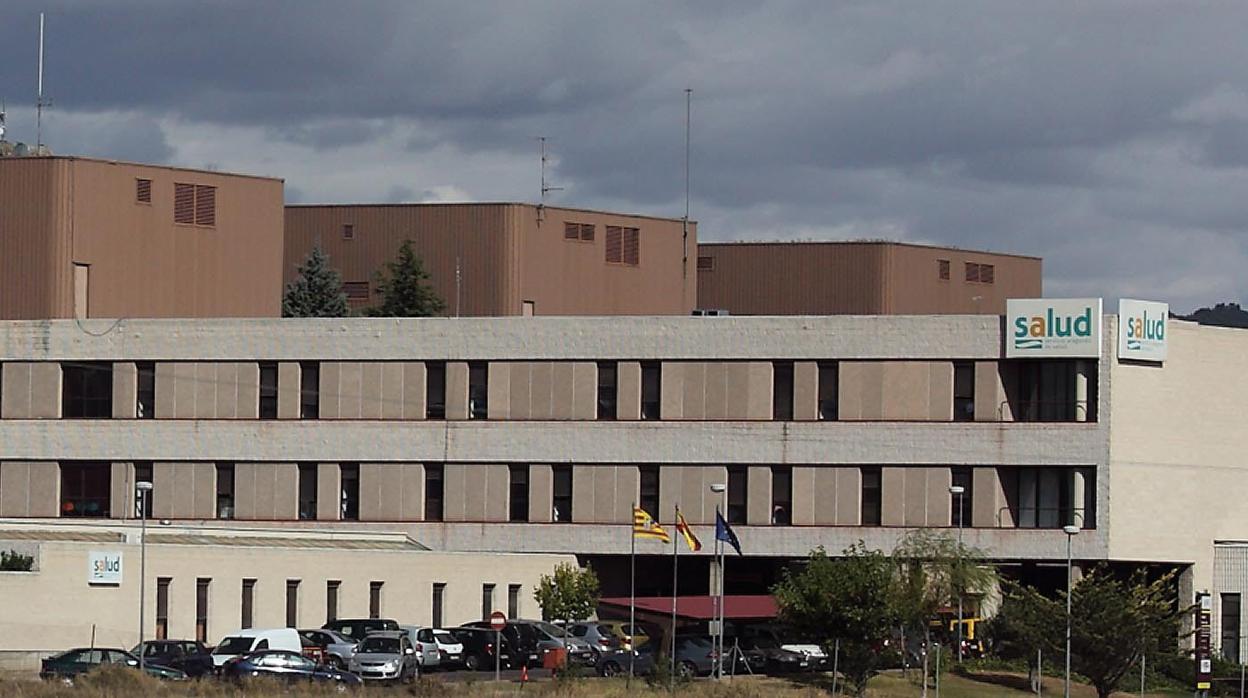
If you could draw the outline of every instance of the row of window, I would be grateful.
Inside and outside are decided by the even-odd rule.
[[[174,223],[207,227],[214,227],[216,223],[216,187],[212,186],[186,183],[174,183]],[[135,182],[135,201],[140,204],[152,204],[153,184],[151,179],[137,178]]]
[[[1002,525],[1001,515],[1008,509],[1015,526],[1022,528],[1058,528],[1071,522],[1074,511],[1082,512],[1084,528],[1093,528],[1094,482],[1085,481],[1084,501],[1076,502],[1071,468],[1004,468],[1000,470],[1008,504],[988,520],[977,519],[973,513],[974,490],[971,466],[951,467],[950,526],[993,527]],[[102,462],[67,462],[61,464],[62,517],[110,517],[110,465]],[[508,521],[521,523],[534,520],[530,504],[535,493],[529,464],[515,464],[508,466]],[[793,482],[792,465],[770,466],[770,525],[787,526],[792,524]],[[860,523],[864,526],[882,525],[883,487],[881,466],[862,466],[860,470]],[[573,522],[573,465],[551,465],[550,521],[562,523]],[[338,463],[338,490],[336,520],[360,520],[360,476],[358,463]],[[728,466],[726,517],[730,523],[746,524],[750,502],[750,469],[746,466]],[[320,519],[318,463],[298,464],[298,518],[302,521]],[[424,464],[424,521],[444,521],[445,477],[444,464]],[[221,519],[235,518],[235,464],[216,462],[216,516]],[[655,515],[660,515],[660,465],[638,465],[638,506]],[[151,482],[151,462],[136,462],[135,480]],[[135,515],[153,516],[150,498],[136,504]],[[539,513],[538,521],[547,520]]]
[[[995,265],[973,262],[964,262],[964,280],[969,283],[993,284],[995,280]],[[951,280],[951,260],[938,259],[938,279],[946,281]]]
[[[1074,361],[1012,361],[1016,376],[1007,401],[993,410],[999,413],[1008,405],[1014,421],[1096,421],[1095,375],[1088,377],[1088,399],[1078,400],[1075,393],[1077,369]],[[113,364],[109,362],[62,363],[62,418],[110,419],[113,409]],[[773,361],[772,420],[787,421],[794,420],[795,388],[794,361]],[[972,421],[976,419],[974,362],[954,362],[953,420]],[[613,420],[617,418],[619,391],[618,361],[598,362],[596,419]],[[817,363],[817,419],[838,420],[839,368],[835,361]],[[662,371],[660,362],[641,362],[640,419],[657,420],[663,418],[661,406]],[[299,418],[318,419],[320,411],[320,363],[315,361],[300,362],[299,395]],[[426,362],[425,419],[446,419],[446,362]],[[487,419],[489,415],[488,362],[468,362],[468,419]],[[278,419],[278,362],[259,362],[258,418]],[[155,418],[155,362],[137,362],[136,414],[139,419]]]
[[[638,266],[640,262],[640,232],[638,228],[606,225],[605,230],[605,262],[609,264],[617,264],[629,266]],[[596,225],[588,223],[565,222],[564,239],[569,241],[592,242],[595,238]]]

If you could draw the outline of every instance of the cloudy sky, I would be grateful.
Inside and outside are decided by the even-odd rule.
[[[685,88],[693,89],[692,208],[703,239],[893,239],[1044,256],[1047,295],[1131,296],[1169,300],[1177,311],[1246,296],[1248,283],[1248,3],[910,1],[906,2],[563,2],[542,0],[417,2],[98,0],[5,0],[0,7],[0,94],[8,103],[10,139],[33,141],[38,11],[47,10],[46,92],[55,103],[45,116],[45,140],[58,152],[283,176],[290,202],[537,200],[539,184],[537,135],[549,138],[552,203],[675,216],[683,214]]]

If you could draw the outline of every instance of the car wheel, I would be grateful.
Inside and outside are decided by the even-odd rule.
[[[603,665],[600,671],[601,675],[605,677],[613,677],[618,675],[621,673],[621,669],[620,665],[613,661],[609,661]]]
[[[477,671],[481,662],[478,657],[474,655],[467,655],[464,659],[464,665],[466,670],[471,671]]]
[[[347,671],[347,666],[343,659],[335,655],[330,655],[328,663],[334,669],[341,671]]]
[[[678,675],[682,678],[692,678],[697,676],[697,668],[695,664],[688,660],[680,661],[678,668]]]

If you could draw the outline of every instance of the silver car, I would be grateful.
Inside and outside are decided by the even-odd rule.
[[[586,665],[592,665],[596,663],[598,654],[588,642],[567,632],[562,628],[551,623],[543,621],[516,621],[531,623],[544,636],[544,640],[539,644],[543,649],[560,648],[566,646],[570,661]]]
[[[438,645],[435,641],[421,641],[418,636],[423,627],[412,625],[401,625],[400,631],[406,633],[414,648],[419,665],[423,671],[430,671],[439,666],[441,661]]]
[[[361,641],[349,663],[349,669],[367,682],[377,681],[384,682],[414,682],[419,676],[419,666],[414,648],[406,633],[399,631],[383,631],[370,634]]]
[[[334,631],[321,629],[308,629],[297,631],[304,645],[319,648],[323,662],[341,670],[347,669],[351,658],[354,654],[358,644],[355,640]]]
[[[571,635],[588,643],[594,648],[597,654],[602,655],[620,649],[621,645],[620,638],[615,634],[610,626],[593,621],[584,621],[571,624],[569,630]]]

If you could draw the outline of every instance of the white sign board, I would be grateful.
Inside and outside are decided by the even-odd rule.
[[[1118,355],[1120,359],[1156,362],[1164,362],[1167,355],[1167,340],[1168,304],[1164,303],[1126,299],[1120,299],[1118,315]]]
[[[101,551],[90,551],[88,557],[88,584],[118,585],[122,584],[123,565],[121,552]]]
[[[1102,323],[1102,298],[1088,299],[1008,299],[1006,321],[1006,358],[1044,358],[1049,357],[1100,358]]]

